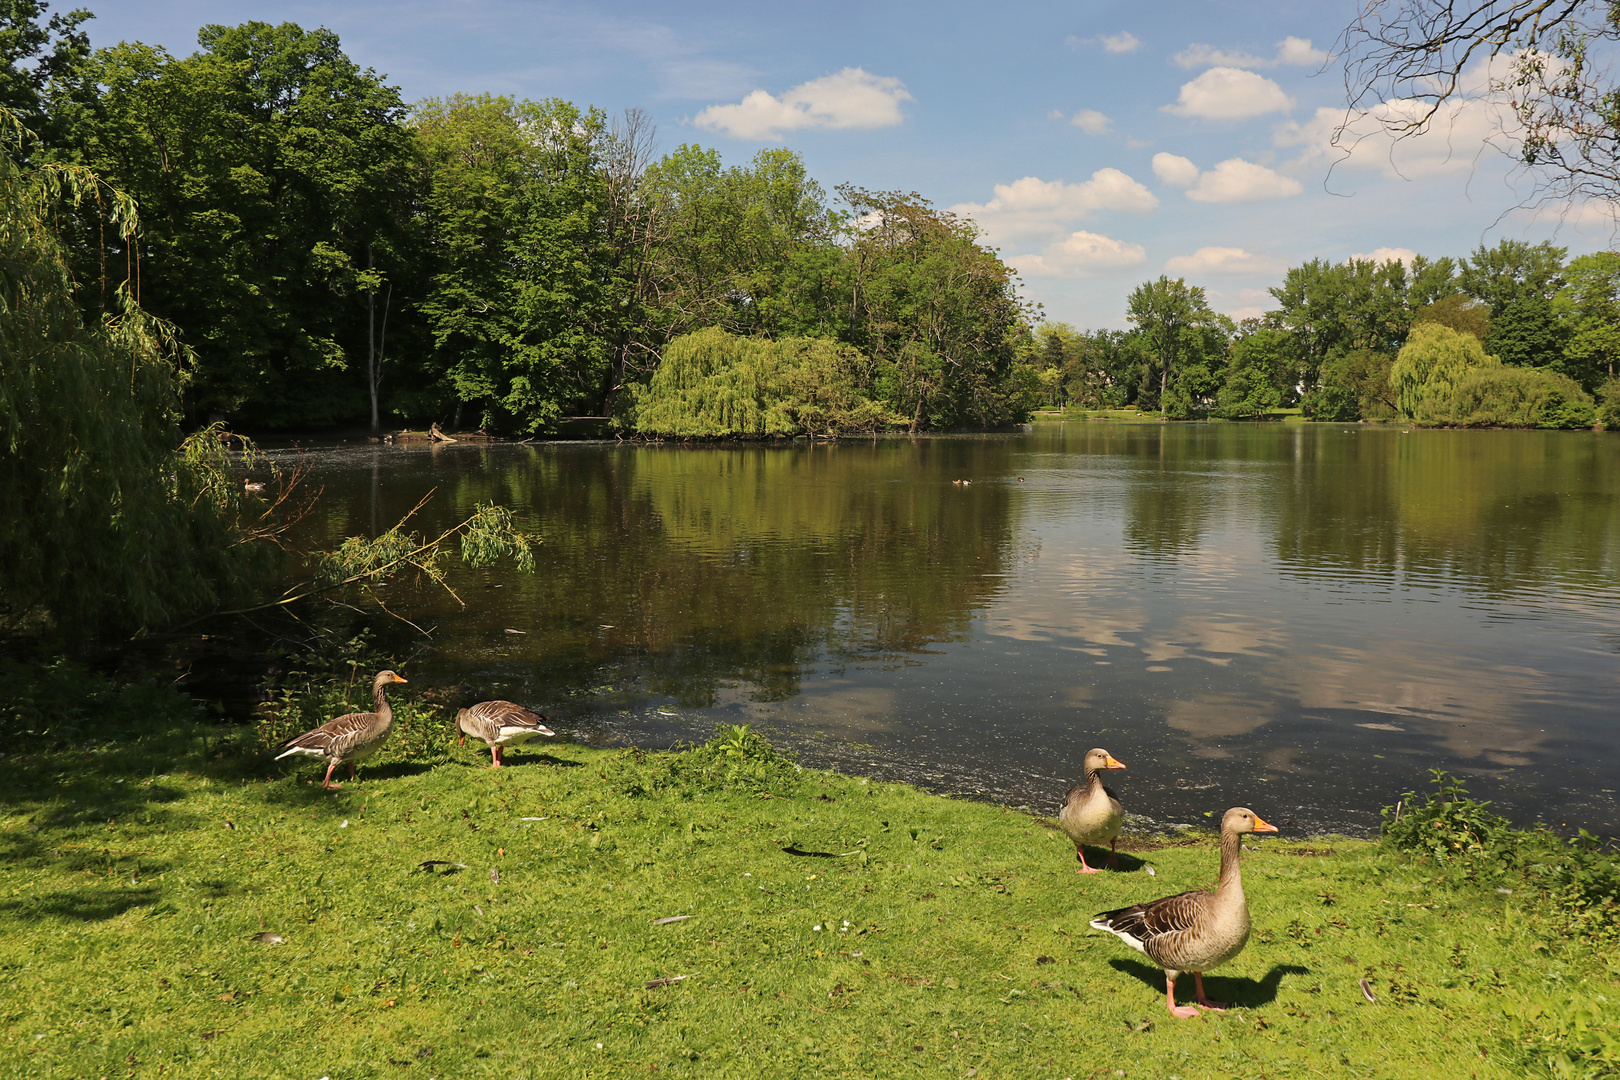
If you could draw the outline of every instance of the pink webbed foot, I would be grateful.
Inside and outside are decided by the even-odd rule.
[[[323,788],[327,790],[337,790],[341,788],[341,784],[336,784],[332,783],[331,777],[337,766],[337,762],[333,762],[329,767],[323,779]]]
[[[1166,1006],[1168,1011],[1178,1019],[1185,1019],[1194,1018],[1200,1015],[1198,1008],[1191,1005],[1179,1006],[1175,1003],[1174,994],[1174,979],[1167,973],[1166,982]]]
[[[1223,1011],[1228,1007],[1228,1003],[1214,1001],[1208,998],[1204,990],[1202,983],[1201,973],[1195,973],[1195,999],[1198,1005],[1210,1010]]]
[[[1077,857],[1081,864],[1080,868],[1076,870],[1076,874],[1088,874],[1101,872],[1098,868],[1090,867],[1085,860],[1083,851],[1079,845],[1077,845]]]

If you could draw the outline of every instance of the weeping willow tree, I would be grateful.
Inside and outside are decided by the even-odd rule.
[[[715,326],[679,337],[666,346],[660,367],[636,400],[635,428],[645,434],[685,437],[759,437],[809,434],[822,437],[871,432],[901,425],[905,421],[866,393],[876,373],[872,361],[854,348],[824,338],[785,338],[775,341],[735,335]]]
[[[93,320],[82,313],[53,216],[64,209],[94,205],[119,254],[133,258],[139,225],[133,201],[82,168],[58,165],[25,170],[15,157],[25,133],[13,114],[0,109],[0,133],[8,151],[0,154],[0,447],[0,634],[41,633],[80,642],[161,625],[217,603],[244,587],[267,554],[258,522],[230,468],[231,446],[212,431],[183,442],[180,427],[180,396],[187,356],[172,327],[147,315],[126,286],[118,290],[108,312]]]

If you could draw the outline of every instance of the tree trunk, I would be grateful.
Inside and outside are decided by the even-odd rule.
[[[375,291],[374,287],[368,289],[368,359],[367,368],[370,403],[370,430],[373,435],[380,434],[380,421],[378,403],[378,384],[377,375],[378,359],[376,346]],[[374,254],[372,246],[368,243],[368,270],[374,269]]]

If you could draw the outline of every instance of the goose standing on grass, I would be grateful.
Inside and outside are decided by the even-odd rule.
[[[466,736],[470,735],[486,743],[490,749],[493,767],[501,767],[504,763],[504,748],[508,745],[518,745],[540,736],[554,736],[555,732],[545,725],[549,719],[510,701],[492,699],[457,711],[458,745],[464,745]]]
[[[1127,767],[1103,749],[1096,747],[1087,753],[1084,763],[1085,782],[1074,786],[1068,792],[1058,820],[1065,833],[1074,841],[1081,868],[1075,872],[1082,874],[1099,872],[1084,860],[1083,845],[1110,843],[1109,868],[1117,869],[1117,851],[1115,846],[1124,821],[1123,807],[1114,793],[1103,785],[1099,773],[1105,769],[1123,769]]]
[[[376,675],[373,682],[374,711],[351,713],[340,716],[319,727],[288,740],[281,745],[277,760],[293,755],[306,755],[328,760],[329,764],[322,787],[332,791],[342,786],[331,782],[333,772],[339,764],[348,764],[350,779],[356,778],[355,764],[377,750],[390,734],[393,722],[393,713],[384,689],[391,683],[404,684],[408,681],[391,670],[383,670]]]
[[[1207,999],[1202,983],[1202,974],[1234,958],[1243,948],[1250,932],[1250,919],[1241,881],[1239,853],[1242,835],[1277,832],[1277,828],[1260,819],[1252,810],[1238,806],[1224,813],[1220,833],[1221,867],[1218,888],[1212,893],[1192,891],[1097,915],[1090,923],[1093,928],[1113,933],[1166,970],[1166,1002],[1169,1012],[1180,1019],[1200,1015],[1196,1006],[1176,1006],[1174,994],[1175,980],[1182,971],[1194,972],[1197,1006],[1220,1010],[1227,1005]]]

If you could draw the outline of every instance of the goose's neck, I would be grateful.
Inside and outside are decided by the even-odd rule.
[[[1093,768],[1086,771],[1086,783],[1088,796],[1094,796],[1101,792],[1104,785],[1101,778],[1101,770]]]
[[[386,695],[386,684],[379,682],[374,685],[374,712],[380,716],[385,724],[392,724],[392,709]]]
[[[1240,861],[1241,834],[1234,832],[1229,833],[1223,832],[1221,839],[1221,865],[1218,891],[1225,892],[1229,890],[1242,891]]]

